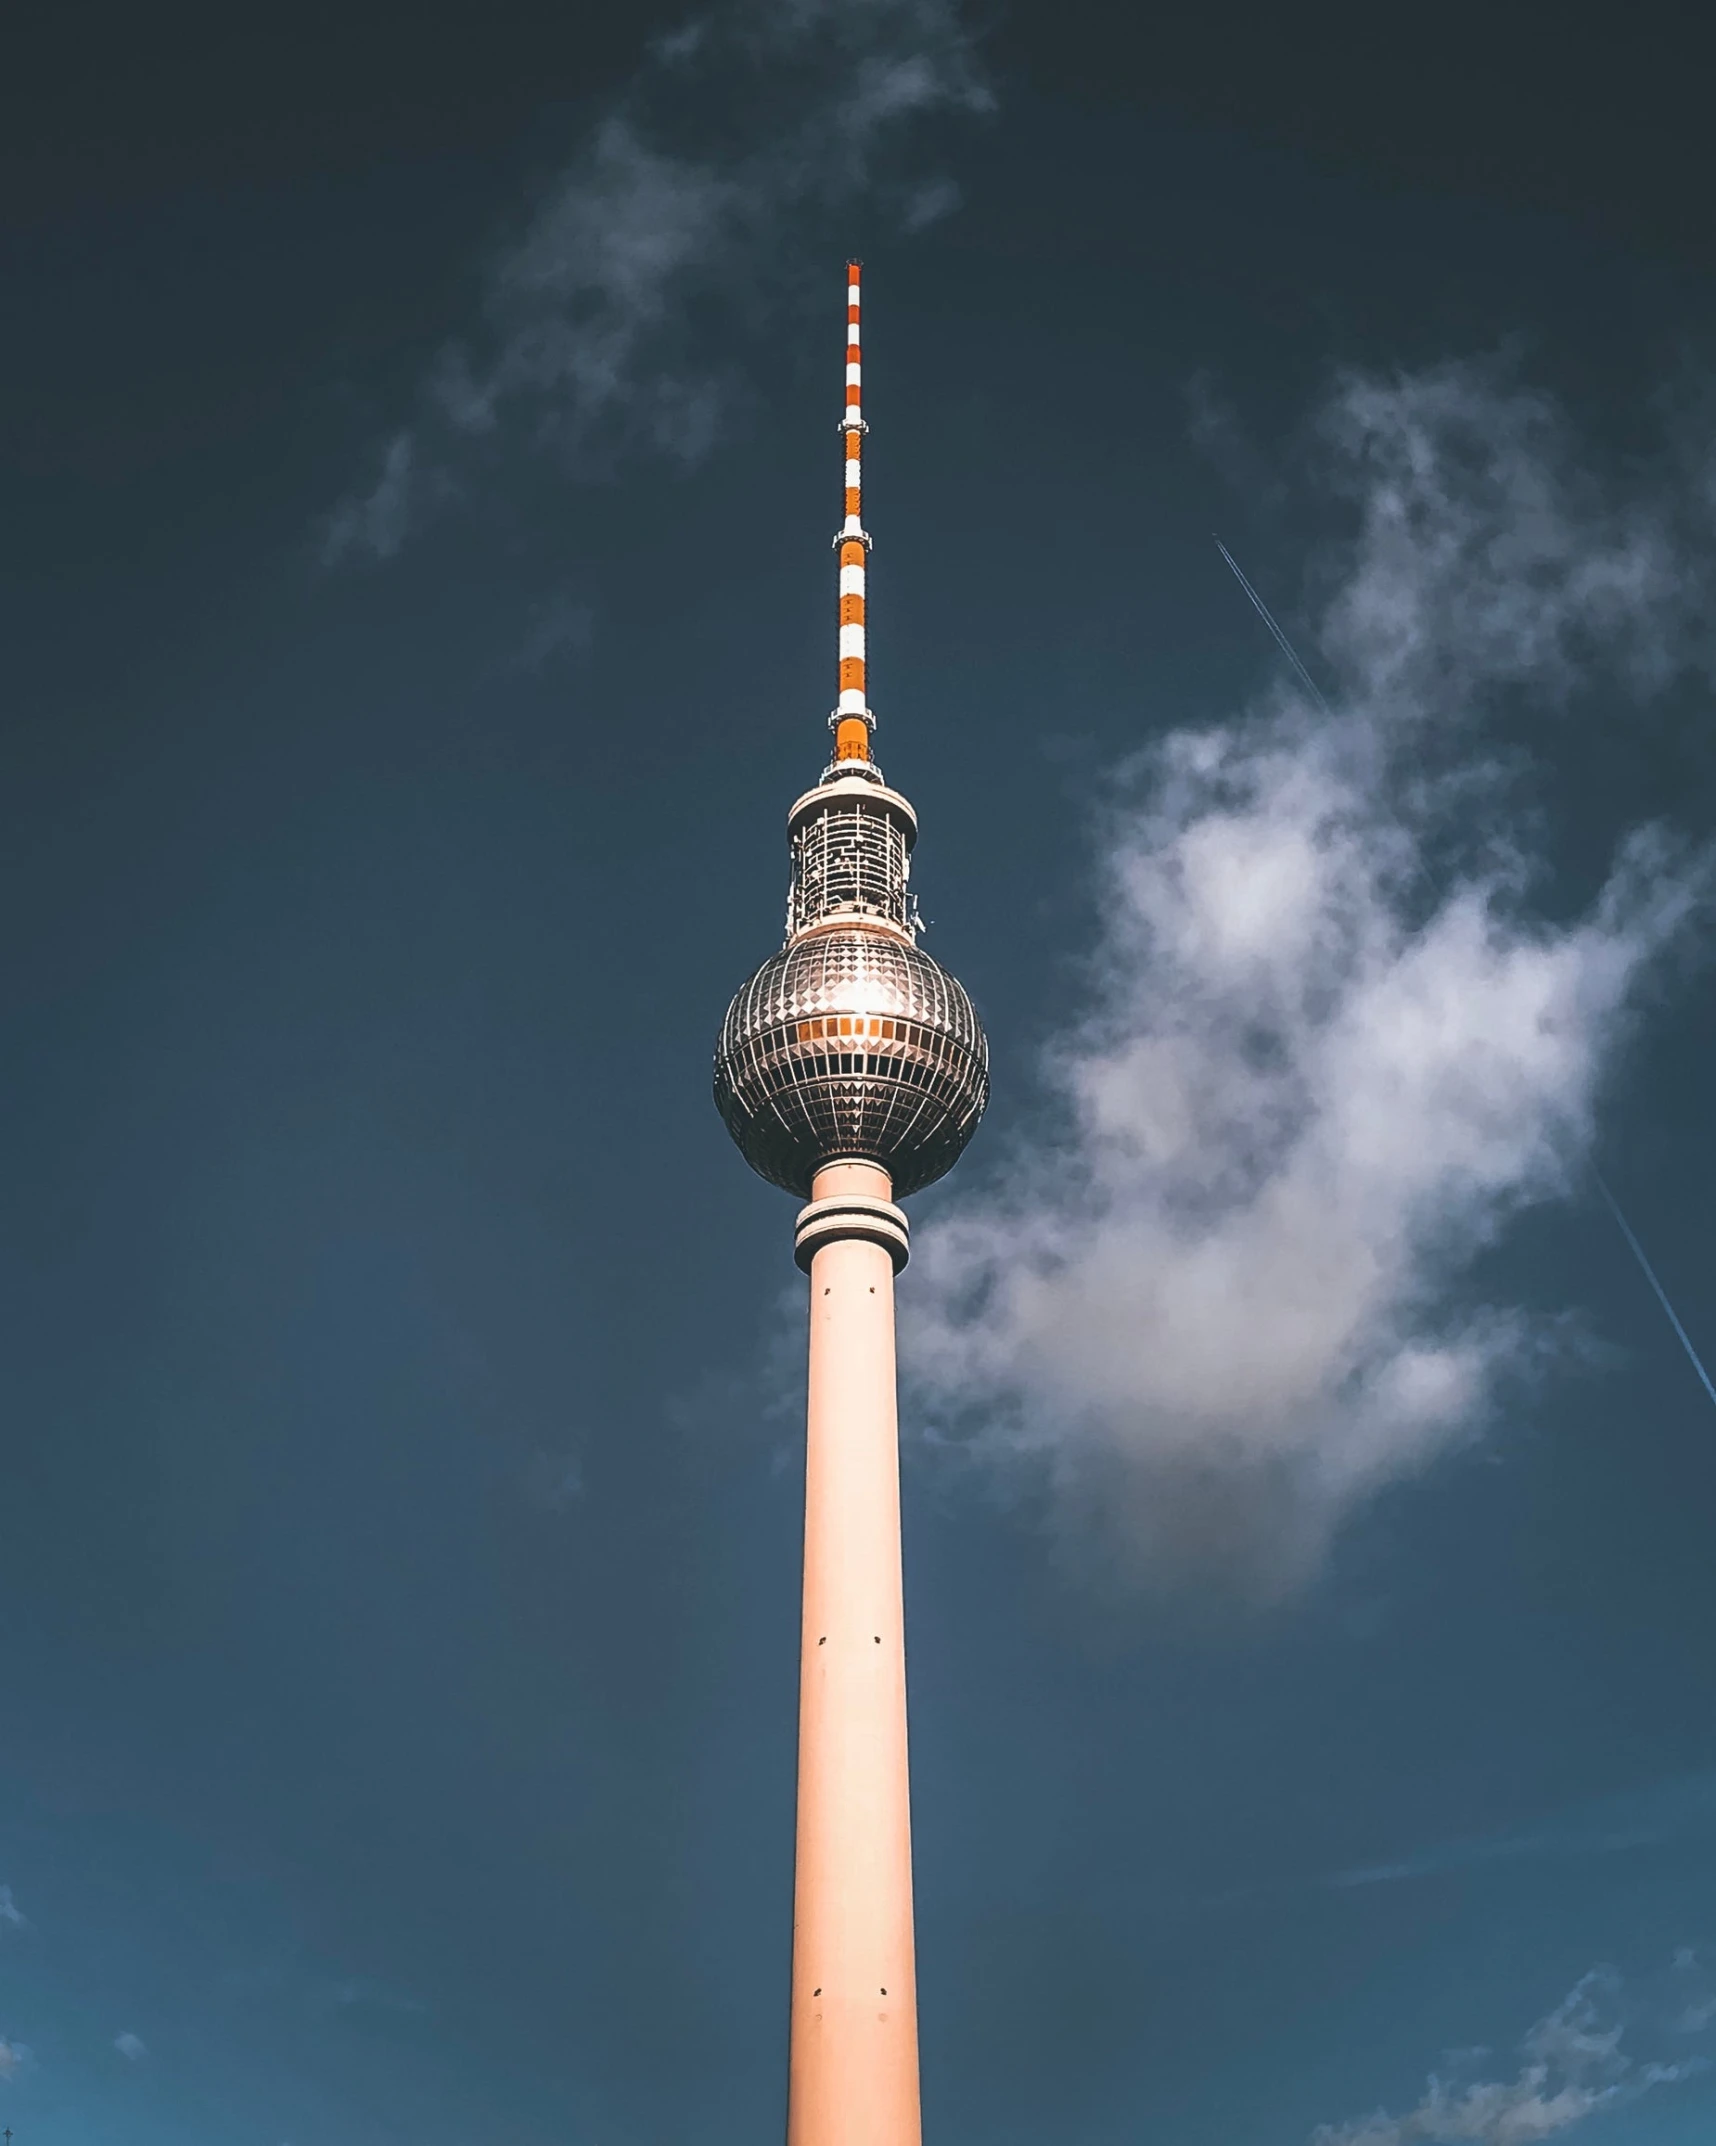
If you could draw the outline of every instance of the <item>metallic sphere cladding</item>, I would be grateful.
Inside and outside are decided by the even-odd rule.
[[[904,798],[882,786],[871,761],[862,774],[838,768],[795,805],[789,819],[793,869],[787,941],[734,998],[723,1025],[715,1059],[715,1103],[734,1140],[758,1174],[804,1197],[819,1166],[836,1159],[874,1159],[891,1173],[896,1199],[932,1183],[952,1167],[977,1126],[988,1097],[987,1043],[965,988],[917,946],[906,885],[916,820]]]

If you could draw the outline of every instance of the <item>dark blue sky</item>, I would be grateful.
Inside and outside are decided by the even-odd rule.
[[[1353,371],[1398,395],[1473,359],[1556,400],[1562,444],[1527,429],[1516,485],[1557,467],[1568,548],[1516,573],[1558,589],[1623,524],[1658,534],[1659,608],[1571,596],[1565,656],[1466,675],[1439,642],[1418,774],[1496,767],[1414,824],[1432,878],[1493,837],[1536,865],[1508,927],[1527,946],[1590,912],[1626,830],[1656,822],[1696,846],[1716,813],[1707,641],[1714,247],[1685,104],[1701,55],[1644,22],[1637,47],[1395,54],[1321,24],[1300,51],[1262,24],[1133,40],[1100,11],[1020,10],[971,41],[929,0],[871,5],[745,60],[721,42],[650,60],[638,12],[419,31],[374,13],[288,43],[187,17],[146,49],[124,25],[46,40],[7,135],[3,877],[8,951],[0,1576],[0,2107],[20,2146],[724,2146],[772,2134],[783,2110],[799,1490],[791,1205],[747,1175],[708,1105],[708,1055],[723,1004],[779,930],[785,805],[820,769],[830,693],[841,263],[865,256],[874,691],[885,767],[918,806],[928,943],[973,989],[996,1057],[991,1122],[918,1226],[994,1213],[1030,1147],[1064,1139],[1050,1068],[1095,995],[1148,985],[1104,936],[1117,829],[1155,826],[1124,763],[1173,731],[1267,721],[1280,666],[1209,538],[1219,528],[1345,710],[1374,682],[1332,624],[1387,470],[1317,426]],[[1716,1781],[1716,1416],[1589,1181],[1596,1153],[1700,1348],[1715,1353],[1711,992],[1699,911],[1639,966],[1630,1012],[1586,1009],[1592,1085],[1549,1124],[1556,1168],[1517,1177],[1410,1267],[1399,1317],[1438,1336],[1475,1303],[1555,1321],[1553,1359],[1339,1493],[1314,1405],[1286,1477],[1223,1472],[1238,1418],[1215,1423],[1207,1542],[1158,1469],[1161,1412],[1142,1402],[1113,1501],[1061,1426],[1046,1470],[931,1439],[949,1398],[929,1380],[907,1405],[907,1550],[927,2133],[942,2146],[1293,2146],[1377,2108],[1431,2113],[1351,2138],[1512,2140],[1506,2110],[1550,2093],[1589,2146],[1691,2146],[1716,2118]],[[822,156],[859,71],[928,54],[939,86]],[[629,313],[591,230],[697,240]],[[1490,2129],[1438,2130],[1425,2077],[1480,2043]],[[1285,1581],[1248,1549],[1311,1497],[1330,1530]],[[496,395],[487,430],[449,416],[449,349]],[[504,375],[547,318],[573,323],[576,362]],[[592,149],[620,113],[654,160],[624,185]],[[563,282],[521,292],[515,263],[547,227]],[[996,1406],[1059,1423],[1030,1374],[1001,1372]],[[409,494],[373,507],[390,443],[410,434]],[[1455,453],[1493,517],[1483,425]],[[1256,1296],[1230,1303],[1236,1360],[1268,1321]],[[685,226],[684,175],[736,207]]]

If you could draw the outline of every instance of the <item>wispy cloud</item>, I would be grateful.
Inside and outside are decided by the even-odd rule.
[[[1716,1984],[1705,1970],[1702,1957],[1696,1947],[1682,1947],[1674,1957],[1675,1976],[1688,1978],[1691,1986],[1684,1992],[1681,2003],[1672,2023],[1678,2032],[1697,2035],[1716,2021]]]
[[[487,278],[482,332],[441,353],[413,422],[386,442],[375,479],[335,510],[325,533],[329,558],[394,556],[431,505],[462,490],[454,467],[513,446],[586,474],[639,451],[687,464],[701,458],[718,435],[734,389],[731,373],[710,352],[774,309],[800,272],[812,238],[826,251],[858,202],[898,229],[919,229],[953,207],[958,191],[943,177],[913,170],[908,146],[925,118],[984,109],[991,101],[955,0],[731,0],[653,44],[628,89],[596,121],[517,239],[499,251]]]
[[[0,2082],[10,2082],[31,2065],[32,2059],[30,2049],[24,2044],[0,2036]]]
[[[1506,1380],[1539,1371],[1569,1337],[1513,1305],[1470,1301],[1471,1264],[1521,1209],[1565,1196],[1585,1170],[1597,1104],[1642,976],[1703,898],[1710,867],[1648,828],[1621,840],[1608,881],[1581,915],[1552,921],[1533,902],[1543,871],[1505,771],[1482,744],[1484,712],[1524,695],[1553,708],[1598,678],[1618,698],[1657,691],[1700,654],[1696,582],[1669,532],[1690,495],[1642,503],[1600,487],[1551,407],[1493,368],[1453,365],[1419,377],[1345,380],[1320,421],[1319,471],[1353,527],[1315,629],[1333,712],[1288,680],[1234,721],[1171,732],[1120,773],[1101,841],[1101,923],[1086,1014],[1043,1055],[1049,1109],[988,1179],[970,1178],[919,1240],[905,1339],[921,1410],[1000,1465],[1034,1471],[1064,1526],[1090,1520],[1129,1575],[1216,1568],[1268,1593],[1311,1573],[1346,1513],[1475,1430]]]
[[[132,2063],[140,2061],[148,2055],[147,2047],[142,2038],[130,2031],[124,2031],[115,2037],[113,2047],[122,2056]]]
[[[1716,1774],[1697,1774],[1661,1782],[1644,1789],[1583,1803],[1525,1826],[1439,1843],[1397,1860],[1337,1872],[1324,1882],[1337,1887],[1350,1888],[1412,1880],[1486,1864],[1596,1856],[1646,1848],[1716,1827]]]
[[[591,607],[561,592],[536,607],[528,629],[513,659],[517,669],[540,673],[563,659],[582,652],[589,647],[594,629],[594,614]]]
[[[525,1473],[525,1492],[532,1503],[547,1511],[562,1511],[583,1496],[586,1485],[582,1458],[576,1451],[540,1449],[532,1454]]]
[[[411,431],[399,431],[380,450],[378,470],[368,488],[342,502],[330,515],[324,539],[324,556],[331,562],[359,554],[383,561],[398,553],[422,504],[423,492],[417,443]]]
[[[0,1885],[0,1927],[28,1928],[27,1920],[16,1905],[12,1889],[9,1885]]]
[[[367,2011],[403,2016],[421,2016],[428,2010],[423,2003],[407,1994],[360,1976],[328,1984],[323,1994],[326,2003],[345,2011]]]
[[[1521,2065],[1511,2078],[1496,2080],[1473,2076],[1486,2053],[1479,2049],[1451,2059],[1445,2072],[1431,2075],[1418,2106],[1399,2116],[1381,2112],[1315,2129],[1311,2146],[1518,2146],[1552,2137],[1597,2114],[1634,2101],[1658,2087],[1681,2081],[1706,2068],[1707,2059],[1696,2055],[1672,2061],[1639,2061],[1623,2048],[1625,2025],[1621,2013],[1622,1979],[1610,1968],[1600,1967],[1583,1977],[1565,1999],[1531,2029],[1521,2045]],[[1688,1950],[1676,1964],[1695,1972],[1695,1956]]]

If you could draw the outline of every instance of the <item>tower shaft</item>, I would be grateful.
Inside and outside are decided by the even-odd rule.
[[[893,1278],[906,1250],[905,1217],[892,1203],[889,1173],[874,1163],[840,1161],[818,1170],[798,1229],[798,1258],[810,1275],[810,1333],[796,1861],[787,2146],[920,2146],[920,2118],[909,1803]]]

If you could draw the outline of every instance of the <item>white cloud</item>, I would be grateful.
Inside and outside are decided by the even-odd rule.
[[[920,1231],[905,1339],[920,1404],[995,1461],[1039,1469],[1063,1523],[1093,1517],[1127,1564],[1160,1579],[1211,1564],[1267,1592],[1313,1571],[1345,1513],[1473,1432],[1508,1377],[1533,1372],[1568,1337],[1512,1305],[1470,1302],[1471,1264],[1522,1208],[1563,1197],[1580,1179],[1599,1097],[1644,971],[1686,920],[1709,874],[1649,829],[1622,840],[1607,882],[1581,915],[1554,921],[1532,909],[1540,865],[1509,807],[1509,776],[1473,742],[1485,708],[1522,691],[1551,706],[1593,677],[1637,692],[1663,684],[1689,658],[1692,590],[1657,513],[1610,504],[1580,468],[1549,406],[1481,368],[1446,368],[1418,379],[1345,381],[1320,428],[1325,474],[1355,512],[1356,534],[1322,612],[1320,646],[1341,687],[1332,717],[1282,690],[1245,718],[1171,733],[1123,772],[1103,837],[1100,931],[1086,1016],[1044,1054],[1050,1118]]]
[[[133,2032],[125,2031],[116,2036],[113,2045],[114,2049],[129,2061],[133,2062],[140,2061],[148,2054],[147,2047],[143,2040]]]
[[[0,1884],[0,1925],[21,1929],[28,1927],[27,1920],[16,1905],[11,1886]]]
[[[26,2045],[0,2037],[0,2082],[10,2082],[31,2065],[31,2053]]]
[[[710,357],[712,319],[730,346],[741,322],[767,312],[804,263],[806,237],[835,215],[863,197],[908,231],[946,215],[957,197],[946,181],[906,172],[898,154],[915,125],[930,115],[984,109],[990,101],[954,0],[732,0],[652,45],[627,92],[601,116],[516,241],[499,254],[487,281],[485,330],[472,346],[445,351],[427,387],[422,419],[390,442],[375,487],[340,506],[327,525],[326,556],[392,556],[436,496],[453,496],[447,462],[479,446],[514,440],[583,472],[635,451],[693,463],[706,452],[722,425],[730,381]]]
[[[1337,2125],[1322,2125],[1313,2133],[1312,2146],[1495,2146],[1533,2146],[1598,2113],[1635,2100],[1658,2086],[1679,2081],[1704,2068],[1702,2059],[1640,2064],[1622,2049],[1623,2024],[1619,2015],[1620,1979],[1610,1968],[1597,1968],[1583,1978],[1566,1998],[1532,2028],[1521,2046],[1523,2062],[1511,2080],[1475,2080],[1465,2076],[1484,2051],[1456,2060],[1449,2076],[1432,2075],[1420,2104],[1398,2117],[1381,2111]]]

